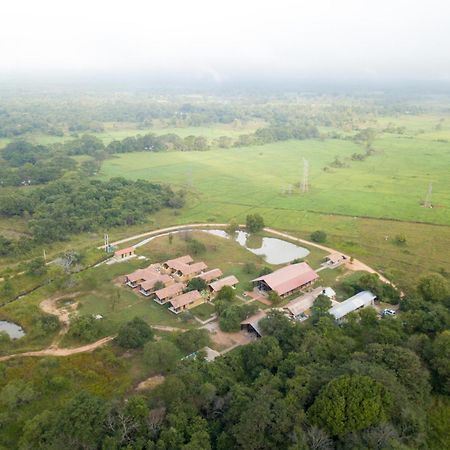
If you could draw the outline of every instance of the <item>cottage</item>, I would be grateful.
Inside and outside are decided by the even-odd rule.
[[[193,290],[175,297],[170,300],[171,307],[169,307],[169,311],[173,312],[174,314],[178,314],[186,309],[190,309],[204,302],[204,300],[202,296],[197,290]]]
[[[114,259],[119,260],[121,260],[129,258],[136,256],[135,253],[135,248],[133,247],[129,247],[127,248],[115,251],[114,254]]]
[[[350,313],[363,308],[373,305],[376,297],[372,292],[368,291],[362,291],[348,299],[330,308],[329,312],[338,322]]]
[[[185,288],[185,284],[181,283],[176,283],[161,289],[154,292],[155,298],[154,296],[154,301],[162,305],[168,302],[172,298],[182,293],[184,288]]]
[[[234,275],[230,275],[230,276],[225,277],[218,280],[209,284],[209,288],[210,292],[214,294],[218,292],[223,288],[221,287],[228,286],[235,287],[239,282],[239,281]]]
[[[221,270],[217,268],[203,273],[197,277],[201,279],[207,283],[209,283],[220,278],[223,274]]]
[[[164,272],[171,274],[171,273],[175,272],[181,268],[192,263],[193,261],[192,257],[189,255],[186,255],[170,260],[167,261],[162,264],[162,268]]]
[[[136,288],[139,284],[147,280],[149,280],[160,274],[154,267],[150,266],[144,269],[139,269],[125,277],[125,282],[128,286],[132,288]]]
[[[192,264],[181,264],[177,270],[173,274],[174,278],[180,281],[188,281],[202,273],[206,268],[207,270],[207,265],[203,262],[199,262]]]
[[[256,288],[263,292],[276,291],[280,296],[284,297],[301,289],[309,286],[320,277],[318,275],[307,263],[303,262],[301,263],[293,264],[286,266],[271,273],[252,280]]]
[[[314,302],[324,291],[324,287],[319,287],[311,291],[298,297],[286,304],[283,309],[290,315],[294,318],[301,316],[313,306]]]
[[[157,282],[162,283],[166,287],[175,282],[169,275],[165,274],[158,274],[151,278],[144,281],[140,283],[139,287],[139,291],[145,296],[150,296],[155,290],[154,288]]]
[[[260,311],[254,315],[249,317],[241,322],[241,329],[254,334],[258,337],[262,337],[263,333],[260,327],[260,321],[266,317],[267,317],[267,313],[263,311]]]

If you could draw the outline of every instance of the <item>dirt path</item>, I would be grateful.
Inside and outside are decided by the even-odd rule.
[[[136,235],[113,242],[111,245],[115,246],[138,239],[155,236],[169,232],[195,228],[226,228],[229,224],[219,223],[199,223],[195,224],[190,224],[168,227]],[[290,235],[290,234],[278,231],[269,227],[265,227],[264,230],[268,233],[310,246],[323,250],[329,253],[340,253],[347,257],[348,261],[351,257],[344,253],[332,248]],[[349,261],[346,266],[349,270],[356,271],[365,271],[377,274],[383,282],[394,286],[392,282],[369,266],[362,262],[354,258],[351,264]],[[104,246],[100,246],[99,249],[105,248]],[[239,227],[245,228],[244,224]]]
[[[53,356],[68,356],[80,353],[90,352],[106,344],[112,340],[116,336],[109,336],[96,341],[96,342],[79,347],[73,348],[58,348],[50,347],[44,350],[34,351],[16,354],[0,357],[0,361],[6,361],[13,358],[18,357],[29,357],[36,356],[34,357]]]

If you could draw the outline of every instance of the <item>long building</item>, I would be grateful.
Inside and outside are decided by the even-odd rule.
[[[271,273],[257,278],[252,281],[259,290],[265,292],[273,291],[277,292],[280,296],[284,297],[300,289],[310,286],[313,282],[319,278],[318,274],[306,263],[302,261],[302,263],[293,264],[286,266]]]
[[[329,313],[338,321],[340,320],[350,313],[374,304],[376,297],[372,292],[368,291],[362,291],[346,300],[330,308]]]

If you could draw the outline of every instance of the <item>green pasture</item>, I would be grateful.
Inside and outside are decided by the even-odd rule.
[[[377,153],[363,161],[351,161],[350,156],[354,153],[361,153],[363,149],[351,141],[329,140],[288,141],[261,146],[204,152],[135,153],[121,155],[105,162],[101,174],[105,179],[114,176],[123,176],[134,179],[140,178],[180,186],[192,183],[192,188],[199,197],[199,207],[190,213],[207,219],[214,210],[229,214],[228,219],[238,207],[250,209],[261,207],[272,209],[283,215],[285,211],[308,211],[356,216],[426,222],[440,224],[450,224],[450,146],[444,143],[423,141],[389,136],[377,140],[374,145]],[[294,187],[292,195],[285,194],[289,184],[293,186],[300,181],[303,164],[302,158],[307,158],[310,168],[310,192],[301,195]],[[421,206],[430,181],[433,181],[433,209],[426,209]],[[323,170],[337,156],[350,167],[332,168],[328,171]]]

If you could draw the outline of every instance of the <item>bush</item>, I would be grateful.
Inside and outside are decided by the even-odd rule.
[[[194,278],[189,281],[187,285],[186,292],[196,290],[200,292],[206,289],[207,289],[207,285],[205,281],[203,279],[199,278]]]
[[[326,242],[327,238],[327,234],[323,231],[319,230],[315,231],[311,234],[311,239],[313,242],[322,243]]]
[[[258,214],[255,214],[251,215],[247,215],[246,220],[246,230],[251,233],[255,233],[262,230],[265,226],[263,218]]]
[[[206,246],[201,241],[191,238],[188,242],[188,244],[189,252],[195,255],[198,255],[205,252],[206,250]]]
[[[150,326],[144,321],[137,317],[132,320],[121,327],[118,333],[116,340],[117,344],[122,347],[127,349],[134,348],[138,348],[142,347],[145,343],[153,338],[154,334]]]
[[[177,347],[171,342],[162,340],[158,342],[148,342],[144,347],[144,363],[151,368],[153,373],[160,372],[167,372],[173,369],[176,365],[178,357]]]
[[[68,335],[81,341],[89,342],[97,339],[102,335],[103,328],[99,321],[89,315],[84,315],[86,316],[81,316],[74,321],[70,327]]]
[[[218,293],[216,297],[216,301],[219,300],[224,300],[228,302],[231,302],[235,297],[235,293],[234,289],[230,286],[223,286]]]
[[[209,332],[204,329],[197,329],[191,330],[178,334],[175,338],[175,342],[179,349],[183,351],[184,353],[189,354],[202,348],[209,345]]]

